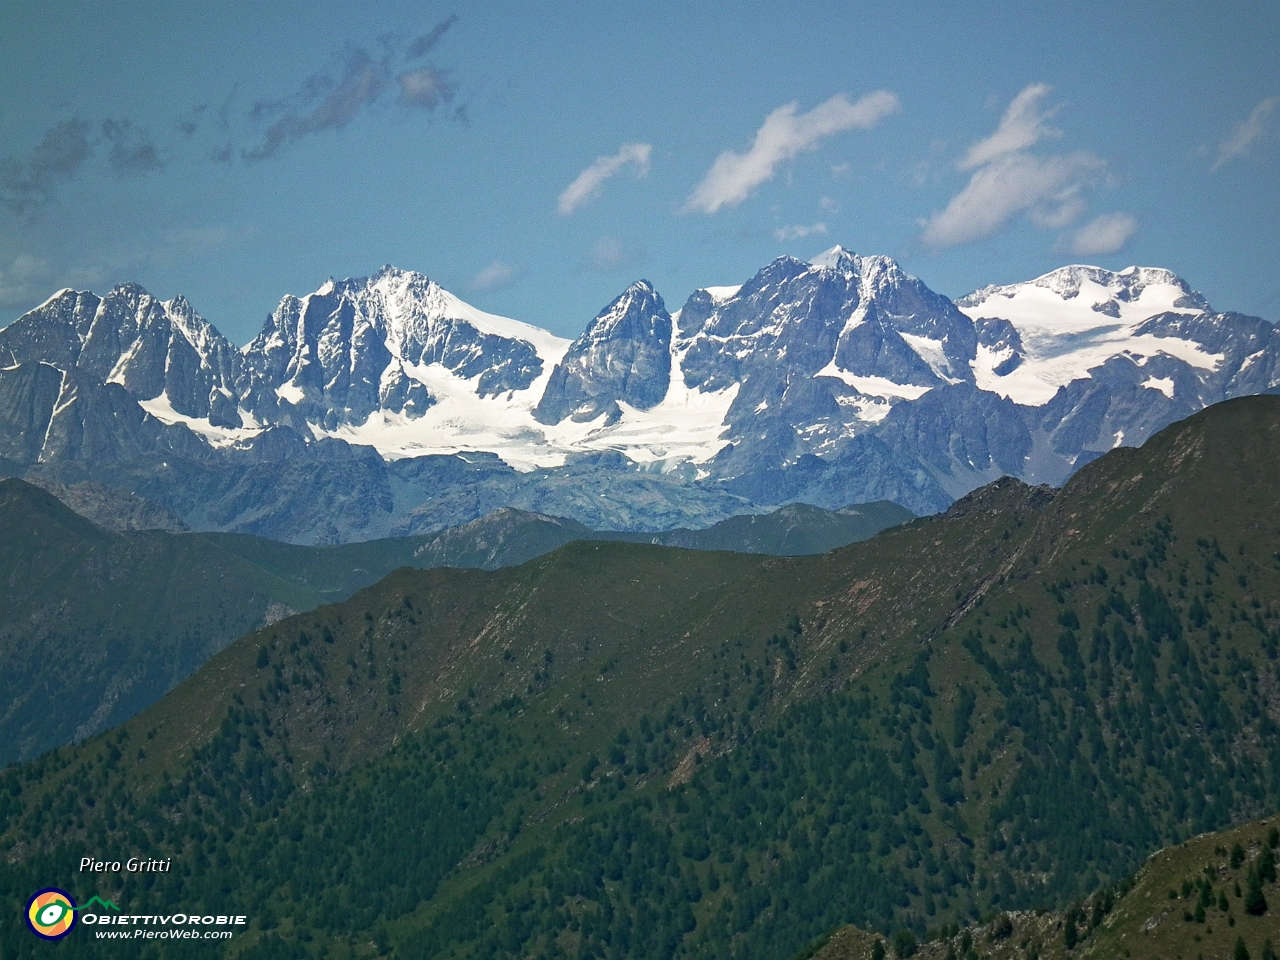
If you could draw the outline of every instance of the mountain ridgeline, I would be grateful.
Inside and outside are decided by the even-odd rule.
[[[258,957],[788,957],[847,924],[905,944],[945,933],[953,948],[992,940],[985,925],[1015,916],[992,956],[1061,956],[1030,935],[1021,910],[1059,908],[1086,947],[1100,942],[1141,884],[1130,876],[1157,848],[1270,815],[1280,803],[1280,398],[1251,397],[1216,406],[1085,466],[1061,490],[997,480],[948,509],[822,556],[780,558],[581,540],[520,566],[490,571],[401,569],[343,602],[262,627],[230,645],[165,698],[117,729],[0,774],[0,885],[12,903],[60,883],[82,901],[98,894],[137,914],[170,906],[250,916],[233,940],[190,943],[192,956]],[[173,872],[145,876],[76,874],[84,851],[173,858]],[[1253,840],[1239,863],[1219,857],[1244,885],[1280,906]],[[1215,873],[1215,932],[1231,913],[1259,951],[1242,899]],[[1197,897],[1179,885],[1166,922],[1197,933]],[[4,921],[5,955],[34,958],[45,946]],[[59,947],[67,956],[119,956],[80,929]],[[162,956],[140,940],[132,955]]]
[[[767,515],[729,519],[702,531],[677,530],[651,536],[592,530],[569,520],[504,509],[441,534],[320,547],[285,544],[241,534],[136,531],[133,526],[175,521],[143,500],[87,483],[53,489],[81,510],[116,528],[110,531],[85,520],[47,492],[14,478],[0,482],[0,606],[7,612],[0,633],[0,764],[29,758],[119,724],[151,704],[235,638],[260,625],[345,598],[403,566],[496,568],[521,563],[578,539],[658,541],[692,548],[780,554],[816,553],[870,537],[882,529],[912,519],[912,514],[892,503],[866,504],[834,511],[794,504]]]
[[[1119,445],[1138,445],[1159,429],[1221,399],[1280,391],[1280,336],[1266,320],[1219,312],[1170,271],[1136,266],[1119,272],[1069,265],[1026,283],[984,288],[952,302],[883,256],[858,256],[837,247],[809,262],[781,256],[742,284],[698,289],[674,312],[647,280],[634,283],[601,311],[572,343],[526,323],[481,312],[421,274],[387,266],[370,278],[329,281],[311,295],[284,297],[252,342],[238,349],[180,297],[162,302],[134,284],[101,295],[65,289],[0,331],[0,470],[47,486],[92,484],[142,495],[193,529],[245,533],[296,542],[331,543],[440,532],[504,507],[569,518],[591,528],[646,532],[701,526],[799,501],[829,509],[886,499],[925,515],[1001,475],[1057,486],[1084,463]]]

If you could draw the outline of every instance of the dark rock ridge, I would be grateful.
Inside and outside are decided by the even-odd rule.
[[[533,416],[542,423],[557,423],[569,416],[576,421],[591,421],[604,414],[606,425],[616,422],[622,416],[619,400],[641,410],[654,407],[666,396],[670,382],[672,322],[662,299],[647,280],[636,282],[592,320],[583,334],[571,345],[562,362],[556,366]]]
[[[921,473],[911,457],[894,457],[890,450],[867,439],[877,432],[865,416],[866,405],[889,411],[890,402],[872,393],[874,381],[899,385],[907,397],[955,384],[972,384],[977,335],[974,324],[944,297],[933,292],[887,257],[860,257],[838,247],[812,264],[787,257],[777,259],[727,298],[716,299],[706,290],[694,293],[679,314],[679,345],[685,349],[682,365],[685,384],[705,391],[739,387],[727,418],[729,443],[715,459],[715,474],[742,496],[767,501],[770,490],[785,490],[784,496],[835,509],[851,499],[892,499],[918,512],[932,512],[950,501],[949,491],[928,471]],[[917,347],[923,341],[938,347],[928,360]]]

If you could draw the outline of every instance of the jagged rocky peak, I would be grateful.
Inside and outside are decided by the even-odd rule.
[[[195,418],[210,417],[211,405],[225,405],[226,398],[233,397],[241,372],[241,359],[233,346],[182,297],[161,302],[136,283],[118,285],[101,298],[91,293],[65,289],[0,332],[0,355],[8,354],[14,362],[44,362],[68,373],[74,371],[96,382],[118,384],[137,400],[153,400],[163,395],[176,413]],[[234,403],[220,418],[228,425],[240,426]]]
[[[670,383],[673,322],[660,295],[646,279],[632,284],[592,320],[582,335],[570,345],[562,360],[555,368],[534,414],[539,423],[558,423],[569,416],[576,421],[591,421],[604,414],[606,423],[616,422],[622,415],[621,403],[643,410],[654,407],[664,399]]]
[[[1024,358],[1024,348],[1020,335],[1015,327],[1006,319],[994,318],[980,318],[975,323],[979,344],[991,353],[990,365],[992,373],[997,376],[1006,376],[1018,368]]]
[[[809,262],[781,256],[728,296],[698,290],[683,307],[680,316],[681,343],[688,343],[682,367],[688,386],[716,390],[747,380],[754,371],[762,383],[779,363],[803,375],[835,377],[856,388],[851,378],[922,387],[971,379],[969,365],[977,348],[974,327],[947,298],[932,291],[887,256],[861,257],[837,245]],[[776,399],[760,394],[759,385],[739,396],[741,402],[768,403],[776,410]]]
[[[909,282],[919,283],[918,279],[904,272],[898,263],[888,256],[878,255],[861,256],[837,244],[828,250],[812,258],[809,262],[814,268],[832,271],[851,281],[857,279],[863,298],[873,297],[878,293]]]
[[[529,388],[543,371],[543,353],[554,360],[563,341],[527,324],[481,312],[448,292],[425,275],[387,265],[371,277],[328,281],[313,293],[302,297],[285,296],[256,339],[244,349],[247,361],[285,402],[295,407],[307,421],[332,429],[342,424],[363,424],[377,409],[419,417],[434,401],[419,371],[435,363],[462,380],[475,380],[473,391],[484,398]]]

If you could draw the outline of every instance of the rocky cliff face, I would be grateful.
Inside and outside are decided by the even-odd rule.
[[[569,417],[578,422],[595,420],[603,414],[605,425],[612,425],[622,418],[621,402],[643,411],[655,406],[665,398],[670,384],[672,321],[661,298],[646,280],[633,284],[590,322],[585,332],[570,346],[561,363],[557,364],[533,416],[541,423],[555,424]]]
[[[828,508],[885,498],[924,514],[1003,474],[1052,485],[1114,445],[1140,443],[1162,426],[1230,396],[1280,391],[1280,334],[1265,320],[1215,311],[1182,280],[1165,269],[1068,266],[1027,283],[985,288],[952,303],[884,256],[859,256],[837,247],[810,262],[781,256],[740,286],[699,289],[672,315],[649,282],[637,281],[599,313],[572,344],[528,324],[480,312],[421,274],[388,267],[368,279],[330,281],[310,295],[285,296],[256,339],[239,351],[180,298],[159,302],[134,285],[120,286],[102,297],[65,290],[0,332],[0,460],[60,482],[127,484],[199,528],[241,529],[293,539],[338,540],[440,529],[509,505],[577,519],[595,528],[650,529],[712,522],[732,514],[800,500]]]
[[[244,349],[245,363],[271,387],[280,401],[297,410],[304,421],[330,428],[364,423],[376,411],[389,411],[415,419],[437,400],[416,372],[428,366],[474,384],[473,392],[482,398],[527,389],[542,372],[544,362],[534,344],[520,335],[527,333],[549,342],[554,339],[525,325],[483,314],[456,298],[422,275],[387,267],[368,280],[331,281],[305,297],[286,296],[257,338]]]

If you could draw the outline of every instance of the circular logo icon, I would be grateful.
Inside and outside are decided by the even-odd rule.
[[[76,904],[69,894],[57,888],[46,888],[36,893],[29,902],[27,910],[28,923],[34,933],[43,939],[50,940],[57,940],[67,935],[76,923]]]

